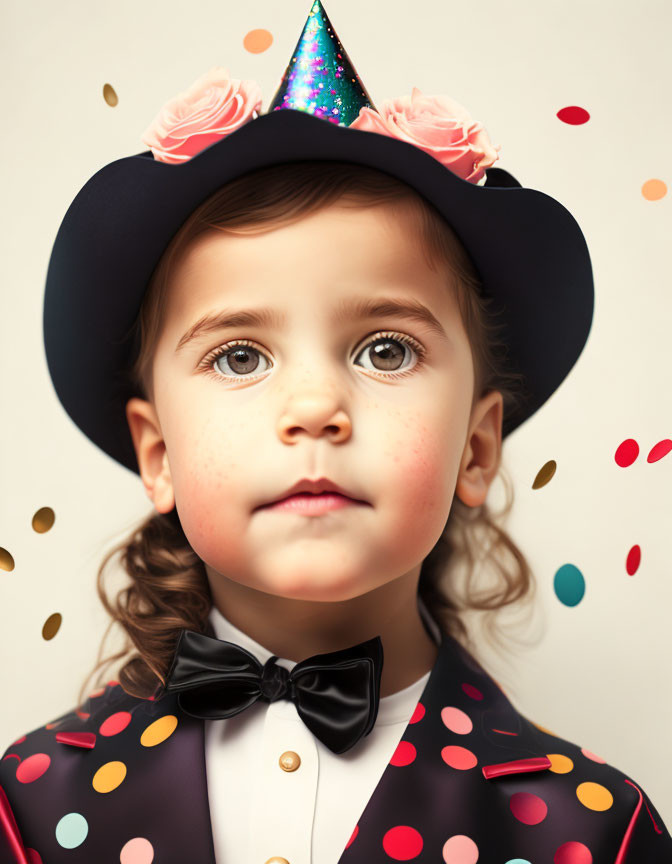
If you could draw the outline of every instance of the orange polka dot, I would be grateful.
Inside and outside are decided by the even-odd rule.
[[[607,788],[597,783],[588,781],[580,784],[576,789],[576,793],[579,800],[586,808],[596,811],[604,811],[609,809],[613,803],[613,797]]]
[[[261,53],[267,50],[273,42],[272,34],[266,29],[261,28],[248,31],[243,40],[243,45],[246,50],[251,53]]]
[[[664,181],[656,178],[653,178],[645,181],[641,188],[641,192],[644,198],[651,201],[663,198],[667,192],[667,187]]]
[[[174,715],[165,715],[153,722],[145,729],[141,736],[140,741],[141,745],[147,747],[155,746],[161,743],[172,735],[178,723],[178,718]]]
[[[93,788],[98,792],[103,793],[107,793],[114,790],[122,783],[125,778],[127,771],[126,765],[120,761],[111,761],[101,766],[96,772],[92,781]]]
[[[547,754],[547,757],[551,760],[551,765],[548,770],[554,773],[563,774],[571,772],[574,768],[574,764],[572,759],[562,754]]]
[[[444,761],[451,767],[461,770],[465,770],[473,768],[477,763],[477,758],[473,752],[467,748],[457,745],[450,745],[442,748],[441,754]]]

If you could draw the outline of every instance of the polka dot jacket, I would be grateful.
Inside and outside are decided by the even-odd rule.
[[[384,864],[401,861],[436,864],[672,864],[672,839],[659,814],[639,784],[598,756],[535,725],[516,710],[494,680],[456,640],[444,634],[435,666],[399,743],[339,857],[339,864]],[[90,695],[83,706],[23,736],[9,746],[0,761],[0,862],[7,864],[259,864],[265,862],[215,862],[206,780],[204,722],[182,712],[173,693],[146,700],[129,696],[113,681]]]

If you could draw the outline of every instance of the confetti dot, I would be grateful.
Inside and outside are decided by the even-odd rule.
[[[273,41],[272,33],[265,29],[262,28],[249,31],[245,36],[243,40],[243,45],[246,50],[251,53],[261,53],[267,50],[271,45]]]
[[[619,467],[629,467],[637,459],[639,452],[639,447],[635,439],[625,439],[617,448],[614,458]]]
[[[631,547],[628,553],[626,560],[626,572],[630,575],[634,575],[639,567],[641,560],[641,550],[640,545],[636,544]]]
[[[105,83],[103,89],[103,97],[106,102],[109,106],[114,107],[118,104],[118,97],[113,87],[109,83]]]
[[[31,783],[38,779],[46,772],[50,765],[51,759],[47,753],[36,753],[24,759],[18,766],[16,772],[16,779],[23,783]]]
[[[45,622],[42,629],[42,638],[48,641],[55,637],[59,630],[62,622],[62,617],[60,613],[54,613],[48,617]]]
[[[600,784],[588,781],[580,784],[576,789],[576,793],[579,800],[586,808],[596,811],[604,811],[609,809],[613,803],[613,797],[609,790]]]
[[[536,825],[543,821],[546,817],[548,811],[548,807],[541,797],[531,793],[523,792],[519,792],[511,796],[509,803],[511,811],[516,819],[521,822],[528,825]]]
[[[0,547],[0,569],[7,571],[12,571],[15,565],[13,557],[9,551],[3,547]]]
[[[395,750],[390,761],[390,764],[396,767],[402,767],[411,764],[415,759],[417,754],[415,746],[411,743],[406,741],[400,741]]]
[[[178,722],[176,715],[165,715],[159,718],[148,726],[144,731],[140,739],[141,745],[148,747],[155,746],[161,743],[173,734]]]
[[[88,833],[88,823],[82,814],[72,812],[62,817],[57,824],[55,832],[56,838],[60,846],[70,849],[80,846],[84,841]]]
[[[579,842],[574,841],[570,841],[563,844],[557,849],[553,859],[553,864],[592,864],[593,860],[592,855],[587,846]]]
[[[663,439],[652,448],[647,457],[647,463],[653,463],[659,460],[669,453],[672,449],[672,439]]]
[[[52,528],[55,521],[55,515],[53,509],[49,507],[42,507],[36,511],[32,518],[32,528],[39,533],[44,533],[48,531]]]
[[[445,864],[474,864],[478,861],[479,853],[477,845],[471,838],[466,835],[454,835],[447,840],[443,847],[442,856]]]
[[[641,192],[644,198],[651,201],[663,198],[667,192],[667,185],[660,179],[653,178],[646,181],[641,188]]]
[[[416,706],[412,715],[409,721],[409,724],[413,724],[418,722],[424,717],[425,713],[425,709],[423,704],[419,702]]]
[[[587,122],[590,118],[589,112],[583,108],[578,106],[566,106],[558,111],[556,115],[562,122],[571,125],[581,125]]]
[[[551,762],[549,769],[552,773],[563,774],[571,772],[574,767],[574,763],[572,759],[562,754],[546,754]]]
[[[110,761],[99,768],[94,775],[92,781],[92,785],[95,790],[100,793],[108,793],[118,787],[126,777],[127,771],[126,765],[120,761]]]
[[[463,683],[461,686],[466,695],[473,699],[477,700],[481,700],[484,698],[482,692],[472,685],[468,683]]]
[[[473,768],[477,763],[477,758],[471,750],[458,745],[449,745],[442,748],[441,754],[443,759],[449,766],[459,770],[467,770]]]
[[[121,733],[128,725],[133,717],[129,711],[120,711],[109,716],[99,727],[99,733],[104,736],[111,736]]]
[[[137,837],[128,841],[122,848],[120,854],[120,864],[151,864],[154,859],[154,849],[151,843],[145,837]]]
[[[26,852],[28,864],[43,864],[42,858],[37,851],[31,848],[26,848]]]
[[[415,829],[410,826],[400,825],[390,829],[384,834],[382,842],[383,848],[386,854],[391,858],[395,860],[406,861],[410,860],[418,856],[422,850],[423,846],[423,840],[421,834]]]
[[[441,718],[445,726],[453,732],[457,734],[467,734],[471,732],[473,728],[473,723],[469,716],[461,710],[452,706],[442,708],[441,714]]]
[[[595,762],[602,764],[606,764],[606,760],[603,758],[584,748],[581,749],[582,754],[587,758]]]
[[[564,564],[556,572],[554,578],[554,589],[557,597],[564,605],[572,607],[577,605],[582,599],[585,593],[585,580],[580,570],[574,564]]]
[[[526,859],[517,858],[513,859],[508,859],[510,860],[504,863],[506,864],[531,864],[531,862]]]
[[[352,843],[358,834],[359,832],[359,827],[360,826],[356,825],[347,844],[345,848],[347,849]]]
[[[555,460],[549,460],[540,468],[536,476],[532,485],[533,489],[541,488],[549,482],[555,474],[557,466]]]

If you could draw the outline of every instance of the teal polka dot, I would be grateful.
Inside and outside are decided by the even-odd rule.
[[[87,836],[88,832],[88,824],[86,819],[80,814],[75,812],[71,812],[62,817],[57,824],[55,832],[57,841],[62,847],[70,849],[77,847],[83,843]]]
[[[568,606],[576,606],[582,599],[585,593],[585,580],[580,570],[574,564],[564,564],[556,572],[554,578],[554,588],[556,595],[561,602]]]
[[[506,864],[532,864],[526,859],[517,858],[515,859],[511,859],[508,861],[504,863]]]

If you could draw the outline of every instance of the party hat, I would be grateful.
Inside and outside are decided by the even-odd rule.
[[[330,121],[338,125],[349,126],[359,114],[361,107],[367,107],[376,110],[349,57],[335,32],[320,0],[315,0],[277,91],[269,106],[267,113],[284,108],[304,111]]]

